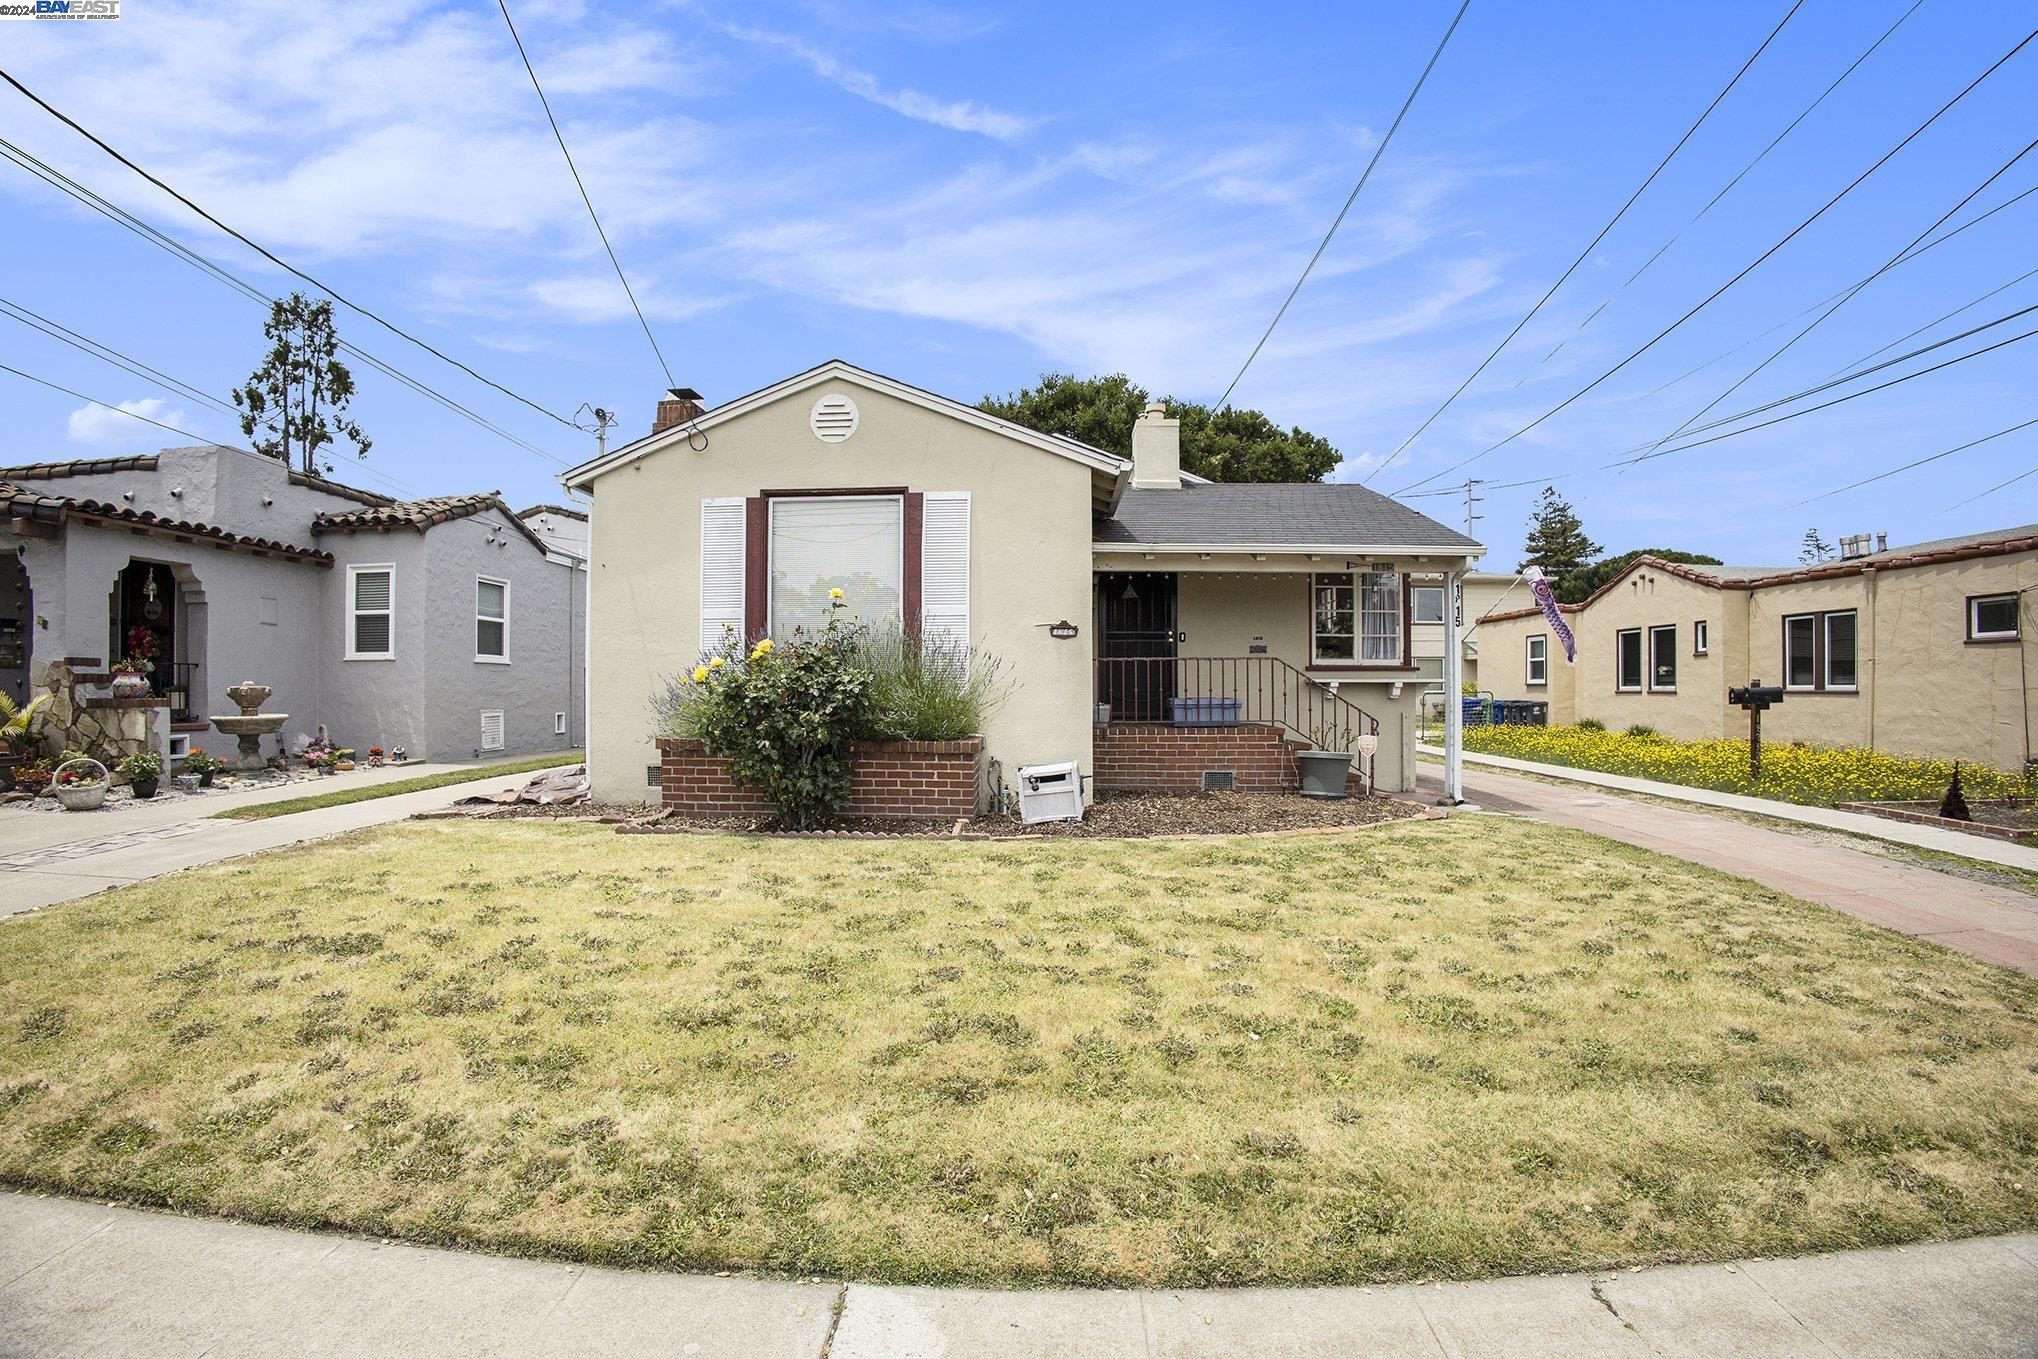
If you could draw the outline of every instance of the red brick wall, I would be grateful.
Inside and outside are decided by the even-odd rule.
[[[852,787],[844,815],[894,819],[971,816],[976,811],[978,768],[983,742],[975,739],[957,742],[858,742],[852,748]],[[698,741],[659,739],[661,800],[665,808],[689,816],[750,816],[770,814],[771,807],[758,792],[734,782],[722,760],[707,755]]]
[[[1112,723],[1094,733],[1094,786],[1101,790],[1141,790],[1183,793],[1201,791],[1205,771],[1233,772],[1237,791],[1280,792],[1295,788],[1297,781],[1293,752],[1299,743],[1290,742],[1278,726],[1246,724],[1233,727],[1176,727],[1168,724]]]

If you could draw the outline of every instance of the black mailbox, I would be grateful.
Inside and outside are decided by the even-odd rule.
[[[1784,691],[1781,687],[1752,684],[1746,688],[1729,688],[1728,697],[1729,702],[1741,708],[1760,711],[1784,699]]]

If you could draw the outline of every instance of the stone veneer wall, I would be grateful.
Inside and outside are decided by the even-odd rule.
[[[984,744],[980,738],[953,742],[907,741],[854,743],[852,750],[852,787],[843,815],[887,819],[970,817],[977,809],[978,767]],[[773,808],[757,791],[735,782],[722,759],[708,755],[699,741],[662,738],[657,741],[662,806],[673,812],[690,816],[767,816]]]
[[[43,708],[37,735],[42,755],[55,756],[66,750],[80,750],[111,765],[129,755],[153,749],[160,753],[161,740],[156,729],[158,714],[167,722],[168,699],[156,698],[116,698],[106,691],[112,680],[98,658],[70,657],[30,663],[30,701],[46,693],[51,701]]]

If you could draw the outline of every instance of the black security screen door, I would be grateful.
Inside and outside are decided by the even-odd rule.
[[[1101,622],[1099,699],[1110,704],[1112,721],[1167,721],[1175,686],[1174,659],[1177,655],[1177,578],[1173,572],[1106,573],[1098,577],[1099,615]]]

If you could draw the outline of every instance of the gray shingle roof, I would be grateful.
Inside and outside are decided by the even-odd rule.
[[[1850,560],[1869,561],[1901,556],[1907,556],[1985,544],[2027,539],[2038,537],[2038,523],[1992,530],[1898,546]]]
[[[1178,490],[1130,488],[1123,495],[1114,518],[1098,521],[1092,534],[1095,544],[1202,545],[1256,545],[1369,549],[1391,547],[1427,548],[1454,553],[1473,553],[1482,548],[1475,540],[1364,486],[1347,483],[1214,483],[1186,486]]]

